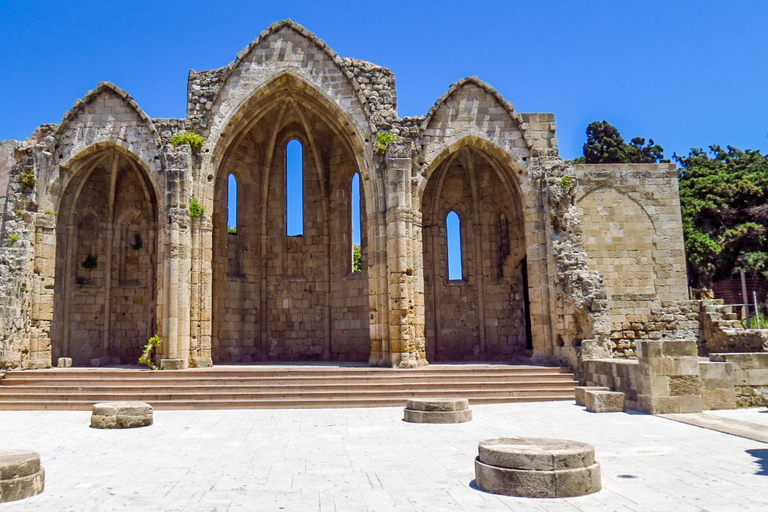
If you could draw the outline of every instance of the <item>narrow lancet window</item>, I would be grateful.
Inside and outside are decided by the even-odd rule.
[[[362,272],[361,232],[362,227],[361,220],[361,192],[360,173],[355,173],[352,178],[351,183],[351,229],[352,251],[352,272]]]
[[[238,186],[236,177],[232,174],[228,174],[227,204],[227,232],[230,234],[236,234],[238,221],[237,211],[238,203]]]
[[[303,148],[301,142],[295,139],[293,139],[286,144],[286,234],[289,236],[303,235],[304,227],[303,188]]]
[[[450,211],[446,217],[446,230],[447,248],[448,270],[448,280],[463,280],[463,262],[461,238],[461,232],[460,219],[458,215],[455,211]]]

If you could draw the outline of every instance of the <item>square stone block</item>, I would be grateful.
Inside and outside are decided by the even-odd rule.
[[[610,391],[610,387],[600,386],[579,386],[574,388],[575,394],[575,400],[576,404],[584,406],[586,403],[586,392],[591,391]]]
[[[72,358],[60,357],[57,361],[57,367],[60,368],[68,368],[72,367]]]
[[[624,393],[607,391],[587,391],[585,394],[585,405],[588,411],[599,413],[606,412],[624,412]]]

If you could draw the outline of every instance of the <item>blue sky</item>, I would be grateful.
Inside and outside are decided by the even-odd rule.
[[[401,2],[201,1],[167,2],[30,2],[0,0],[0,70],[0,139],[25,139],[40,123],[59,122],[68,108],[101,80],[110,80],[130,93],[151,117],[184,117],[188,69],[203,70],[224,66],[270,23],[288,17],[312,30],[342,56],[356,57],[388,67],[396,73],[400,116],[423,114],[459,78],[475,75],[495,86],[520,112],[555,112],[562,157],[579,157],[587,123],[604,119],[617,126],[626,140],[638,136],[655,139],[669,155],[715,144],[768,151],[768,1],[629,2],[603,1]]]

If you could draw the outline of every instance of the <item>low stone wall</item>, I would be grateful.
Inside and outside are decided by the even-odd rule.
[[[711,354],[710,359],[714,362],[726,362],[732,365],[733,380],[736,406],[749,407],[768,406],[768,352],[759,352],[755,353],[727,353]]]
[[[584,386],[604,386],[616,391],[624,393],[625,397],[625,409],[638,409],[639,367],[638,360],[622,359],[596,359],[594,360],[587,360],[582,363]]]
[[[701,384],[696,340],[662,340],[660,341],[641,341],[637,343],[637,351],[640,370],[638,403],[640,411],[654,414],[702,412]]]
[[[701,384],[702,406],[703,410],[724,409],[732,409],[736,407],[736,402],[733,375],[733,364],[725,362],[699,361],[699,369]]]
[[[699,329],[699,301],[693,300],[678,300],[676,301],[662,301],[660,305],[652,306],[645,321],[625,322],[613,327],[611,333],[611,340],[614,344],[614,357],[625,358],[636,358],[635,346],[637,341],[642,340],[685,339],[694,339],[698,337]]]

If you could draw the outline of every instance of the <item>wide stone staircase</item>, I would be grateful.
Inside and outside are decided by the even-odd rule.
[[[97,402],[131,400],[147,402],[157,409],[316,408],[404,406],[408,398],[449,397],[468,398],[471,404],[565,400],[573,400],[576,382],[570,368],[496,364],[460,364],[456,365],[432,365],[424,368],[401,370],[357,366],[293,365],[218,366],[211,368],[155,371],[135,368],[76,368],[20,371],[9,371],[0,384],[0,410],[88,410]]]

